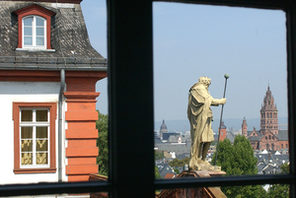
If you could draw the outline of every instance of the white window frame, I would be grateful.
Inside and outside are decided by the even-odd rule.
[[[50,138],[50,109],[48,108],[21,108],[19,112],[19,146],[19,154],[20,152],[19,158],[20,168],[45,168],[49,168],[50,166],[50,143],[51,145]],[[36,127],[40,127],[41,126],[45,127],[46,126],[48,127],[47,134],[48,135],[47,140],[48,140],[47,147],[47,162],[46,166],[45,164],[42,165],[36,164]],[[33,161],[32,165],[22,165],[21,162],[22,153],[21,148],[21,139],[22,141],[21,134],[21,127],[31,127],[33,128],[32,135],[32,154],[33,156],[32,163]],[[47,110],[48,117],[48,121],[46,122],[36,122],[36,110]],[[22,110],[32,110],[32,121],[21,121],[21,114]]]
[[[27,49],[47,49],[47,22],[46,18],[40,17],[42,16],[33,15],[29,15],[22,18],[22,48]],[[25,45],[24,40],[25,35],[24,34],[24,29],[25,25],[24,24],[24,20],[27,18],[31,18],[29,17],[33,17],[32,28],[32,45]],[[43,20],[44,22],[44,45],[37,45],[36,42],[37,38],[36,33],[37,26],[36,28],[36,19],[39,18]]]

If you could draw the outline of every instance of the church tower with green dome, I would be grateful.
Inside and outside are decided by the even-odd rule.
[[[161,140],[163,139],[163,133],[167,133],[168,131],[167,127],[164,120],[163,120],[161,125],[160,128],[160,133],[159,131]]]

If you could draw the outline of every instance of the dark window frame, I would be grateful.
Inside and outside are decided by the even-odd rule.
[[[290,162],[290,175],[263,175],[205,178],[193,179],[195,178],[166,180],[154,180],[153,123],[153,59],[152,36],[152,0],[143,0],[139,1],[129,0],[122,1],[110,0],[107,2],[108,18],[108,58],[109,62],[108,75],[109,117],[109,133],[110,163],[109,182],[89,182],[39,184],[5,185],[0,186],[0,196],[17,195],[72,193],[107,191],[111,193],[112,197],[153,197],[155,189],[174,188],[186,188],[208,186],[246,185],[265,184],[290,184],[290,197],[295,197],[295,148],[295,125],[296,111],[295,107],[296,101],[296,78],[292,78],[296,75],[296,3],[288,0],[193,0],[187,1],[177,0],[173,2],[231,6],[282,10],[286,12],[287,23],[287,41],[288,99]]]

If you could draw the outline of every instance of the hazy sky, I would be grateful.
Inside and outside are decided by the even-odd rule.
[[[186,120],[186,114],[188,91],[200,76],[209,76],[212,80],[210,91],[213,97],[219,98],[223,96],[224,80],[224,74],[228,72],[230,76],[226,93],[227,103],[224,109],[224,118],[255,118],[259,117],[259,112],[268,84],[269,84],[279,111],[279,117],[287,117],[286,46],[285,14],[281,11],[213,6],[170,3],[154,3],[153,9],[154,49],[154,86],[155,120]],[[106,58],[106,7],[104,1],[83,0],[82,6],[91,42],[95,49]],[[103,113],[107,113],[107,84],[105,80],[99,82],[97,88],[101,95],[98,99],[97,108]],[[219,118],[220,108],[213,107],[214,117]]]

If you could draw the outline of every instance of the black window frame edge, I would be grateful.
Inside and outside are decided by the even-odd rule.
[[[154,151],[153,132],[154,128],[153,101],[153,72],[152,23],[152,0],[127,0],[123,1],[107,0],[108,30],[108,57],[109,61],[108,74],[109,121],[109,169],[109,181],[105,182],[48,183],[5,185],[0,185],[0,196],[33,195],[71,193],[110,192],[110,197],[153,197],[155,189],[170,188],[183,188],[209,186],[264,184],[290,184],[290,196],[295,198],[295,136],[293,132],[295,128],[295,121],[296,79],[292,77],[296,75],[296,5],[292,1],[262,0],[220,0],[162,1],[166,2],[173,2],[231,6],[282,10],[286,12],[287,34],[288,103],[289,129],[290,175],[266,175],[204,178],[196,179],[154,180]]]
[[[103,192],[107,192],[111,190],[111,186],[110,183],[106,182],[102,182],[98,181],[99,182],[62,182],[48,183],[26,184],[13,184],[1,185],[0,188],[0,197],[14,196],[29,195],[42,195],[57,194],[72,193],[70,194],[76,193],[80,193]]]

